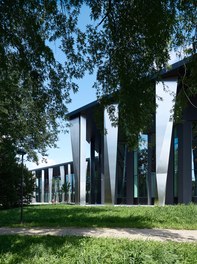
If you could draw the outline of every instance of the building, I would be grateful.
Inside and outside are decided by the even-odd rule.
[[[102,108],[97,100],[68,114],[71,125],[70,129],[73,158],[72,162],[57,165],[46,168],[34,170],[37,181],[37,186],[36,201],[39,202],[64,201],[66,196],[61,193],[61,187],[65,182],[70,185],[70,189],[66,197],[67,201],[83,205],[87,204],[152,204],[157,203],[161,205],[168,204],[197,202],[197,110],[192,104],[188,104],[183,113],[183,117],[181,122],[177,124],[173,123],[171,116],[174,102],[174,96],[180,93],[181,89],[186,89],[178,83],[178,79],[183,73],[185,61],[181,61],[172,65],[169,71],[162,71],[160,83],[155,83],[155,90],[157,95],[163,98],[163,101],[157,101],[158,106],[155,116],[154,126],[139,136],[139,141],[138,148],[133,150],[129,150],[120,128],[112,126],[106,109]],[[161,85],[162,82],[167,85],[170,92],[164,92]],[[88,142],[90,150],[90,155],[88,159],[86,157],[86,146]],[[114,111],[118,118],[118,105],[113,104]],[[197,98],[193,98],[193,103],[197,106]]]

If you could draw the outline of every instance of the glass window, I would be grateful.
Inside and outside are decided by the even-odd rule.
[[[192,135],[193,133],[192,137],[193,135],[192,142],[192,195],[193,197],[197,197],[197,122],[195,122],[197,121],[193,122]]]
[[[178,141],[177,130],[175,127],[174,134],[174,174],[173,185],[174,197],[178,197],[178,186],[177,188],[178,184]]]
[[[140,134],[139,139],[138,145],[138,149],[135,151],[134,152],[134,198],[147,198],[147,188],[148,180],[147,182],[148,170],[148,135],[144,134]]]
[[[117,202],[118,204],[122,203],[122,204],[126,203],[126,169],[127,151],[127,146],[125,143],[121,142],[120,141],[118,145],[117,158],[117,170],[116,168],[117,176]]]
[[[136,151],[134,151],[134,198],[137,198],[138,196],[138,152]]]
[[[139,188],[138,192],[140,197],[144,198],[147,197],[147,188],[148,178],[147,180],[148,172],[148,135],[145,134],[141,134],[139,139],[138,154],[138,174]]]

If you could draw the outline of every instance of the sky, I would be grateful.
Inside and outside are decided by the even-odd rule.
[[[72,153],[70,135],[69,133],[63,134],[65,133],[60,133],[57,143],[58,148],[52,148],[47,151],[48,156],[46,157],[47,163],[42,161],[42,157],[40,157],[39,164],[34,163],[25,161],[26,165],[30,170],[34,169],[48,166],[62,163],[72,161]],[[68,106],[69,113],[70,112],[79,108],[91,102],[96,100],[96,90],[91,87],[96,79],[96,74],[90,75],[86,74],[83,79],[78,81],[79,87],[79,91],[75,94],[71,93],[71,97],[72,101]],[[86,24],[90,23],[89,14],[89,10],[84,6],[81,11],[81,15],[79,19],[79,22],[82,29],[84,28]],[[55,44],[53,47],[54,54],[58,60],[62,61],[64,56],[58,48],[58,44]],[[175,54],[176,53],[172,53],[170,63],[173,63],[178,60]],[[88,150],[87,155],[88,157]]]
[[[30,162],[26,162],[26,166],[30,169],[35,169],[40,167],[44,167],[56,164],[72,161],[72,155],[70,135],[69,133],[63,134],[65,133],[60,133],[57,143],[58,148],[53,148],[48,150],[46,159],[48,163],[42,162],[42,157],[40,157],[39,166],[35,163]],[[79,91],[74,94],[72,93],[70,94],[72,101],[71,103],[67,105],[69,112],[77,109],[91,102],[96,100],[96,90],[92,88],[93,84],[96,79],[96,74],[90,75],[86,74],[83,79],[77,81],[79,87]],[[79,19],[80,28],[83,30],[88,23],[92,23],[89,17],[89,11],[87,7],[82,7],[81,12]],[[64,63],[64,54],[60,51],[58,47],[59,43],[54,43],[51,47],[54,53],[57,60]],[[88,156],[88,151],[87,154]]]
[[[38,166],[34,163],[26,162],[26,164],[29,169],[33,169],[61,163],[72,161],[72,157],[71,144],[70,135],[69,133],[63,134],[65,133],[60,133],[58,143],[57,141],[58,148],[53,148],[48,150],[48,152],[47,163],[45,163],[41,162],[42,158],[40,158],[39,166]],[[70,112],[79,108],[95,100],[96,100],[96,91],[92,88],[91,88],[95,80],[95,76],[90,76],[86,75],[83,79],[83,80],[79,81],[79,85],[80,89],[78,93],[74,94],[71,95],[72,101],[68,106],[69,112]]]

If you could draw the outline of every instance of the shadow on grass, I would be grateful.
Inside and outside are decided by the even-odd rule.
[[[41,206],[43,207],[35,206],[31,206],[24,208],[24,226],[35,227],[62,227],[123,227],[146,228],[153,228],[152,220],[146,215],[139,215],[133,214],[131,209],[129,214],[122,213],[120,208],[115,209],[114,207],[103,207],[101,206],[95,207],[63,206],[52,206]],[[14,227],[19,226],[20,209],[13,209],[11,210],[0,211],[0,226],[10,226]]]
[[[197,229],[197,205],[182,206],[148,207],[123,207],[101,206],[91,206],[59,205],[43,205],[41,206],[32,206],[24,207],[24,227],[52,227],[56,228],[61,227],[105,227],[136,228],[157,228],[192,229]],[[19,224],[20,214],[20,208],[7,210],[0,210],[0,226],[8,226],[13,227],[22,226]]]
[[[29,210],[26,214],[26,223],[34,226],[63,227],[74,227],[72,226],[79,227],[125,227],[148,228],[153,228],[154,226],[151,220],[147,216],[139,215],[131,215],[133,214],[126,215],[122,215],[120,210],[110,210],[110,208],[101,208],[103,207],[95,208],[88,208],[80,207],[82,208],[72,206],[68,209],[63,210],[57,208],[53,209],[45,209],[34,211],[33,214]],[[49,210],[51,211],[49,215]]]
[[[61,237],[57,238],[52,236],[26,236],[14,235],[4,235],[0,236],[0,250],[1,254],[9,252],[12,252],[12,254],[16,254],[19,256],[31,259],[33,255],[41,255],[44,251],[45,253],[50,252],[50,254],[57,254],[60,248],[61,248],[66,244],[67,248],[71,247],[75,248],[79,248],[82,242],[85,238],[81,237],[75,238],[77,237],[69,237],[65,238]]]
[[[99,239],[76,237],[63,237],[41,236],[42,237],[34,236],[0,236],[0,263],[46,263],[50,264],[61,263],[196,263],[197,255],[196,247],[195,243],[175,243],[171,242],[162,244],[158,242],[142,241],[130,241],[125,239],[120,241],[113,239]]]

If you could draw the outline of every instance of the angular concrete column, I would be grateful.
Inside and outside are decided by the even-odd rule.
[[[33,194],[32,201],[30,202],[35,203],[36,201],[36,191],[34,191]],[[36,172],[34,171],[32,171],[32,177],[34,180],[36,184]]]
[[[106,134],[104,136],[104,176],[105,196],[105,203],[110,204],[115,204],[116,200],[116,175],[117,155],[118,134],[118,126],[112,126],[110,118],[107,109],[105,109],[104,112],[104,129],[106,130]],[[118,106],[114,104],[115,112],[115,116],[118,117]]]
[[[60,166],[60,190],[65,182],[65,170],[64,166]],[[66,201],[65,200],[65,193],[62,193],[62,202]]]
[[[85,152],[86,146],[86,118],[82,116],[80,116],[73,119],[70,121],[71,125],[70,129],[71,135],[71,139],[73,158],[73,162],[75,177],[75,202],[79,204],[84,205],[86,202],[86,156]]]
[[[52,184],[53,172],[53,168],[49,168],[48,170],[49,180],[49,203],[53,202],[52,201]]]
[[[169,162],[170,149],[171,143],[173,123],[172,118],[173,116],[172,109],[174,105],[174,99],[176,95],[177,87],[177,79],[174,78],[164,79],[164,84],[167,91],[164,91],[162,82],[156,85],[156,96],[157,94],[156,100],[157,106],[158,104],[156,115],[156,175],[158,195],[158,199],[159,205],[164,205],[165,203],[166,190],[167,174]],[[162,101],[157,98],[162,97]]]
[[[44,178],[45,174],[43,169],[41,172],[41,202],[44,203]]]
[[[166,199],[165,204],[172,204],[177,201],[174,199],[176,195],[174,193],[174,176],[174,135],[171,141],[171,144],[169,158],[169,162],[167,175],[166,192]],[[173,131],[172,134],[174,134]]]
[[[68,174],[68,184],[70,184],[70,188],[68,192],[68,203],[71,203],[71,180],[72,182],[71,176],[72,178],[71,171],[71,166],[69,163],[67,168]]]
[[[40,179],[36,178],[36,187],[38,191],[38,194],[36,198],[36,202],[40,202],[40,189],[38,188],[40,188],[39,184],[39,180]]]

